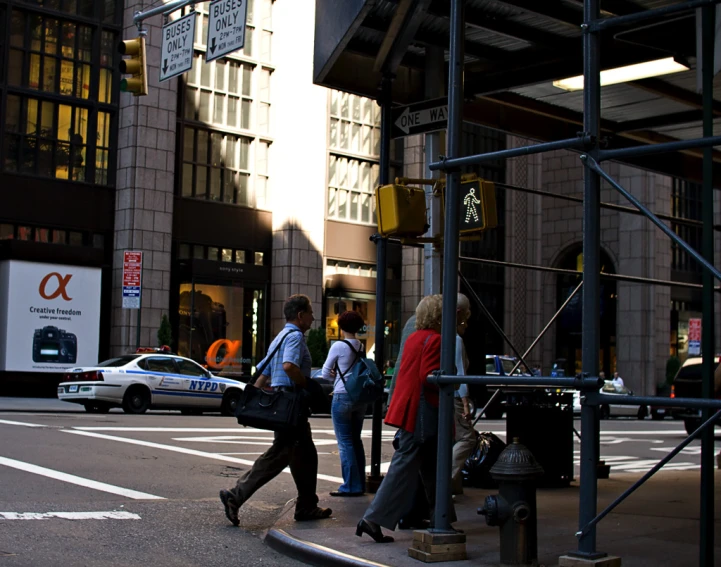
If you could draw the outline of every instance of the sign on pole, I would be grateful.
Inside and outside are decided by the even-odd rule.
[[[159,81],[164,81],[186,72],[192,68],[193,52],[193,45],[195,34],[196,11],[191,13],[177,20],[172,21],[162,27],[162,35],[160,75]]]
[[[140,305],[142,289],[142,252],[138,251],[125,251],[124,255],[122,285],[122,308],[131,309],[139,309]]]
[[[448,113],[447,98],[440,98],[420,102],[405,106],[392,108],[392,126],[391,137],[395,138],[446,129]]]
[[[689,318],[688,343],[688,355],[700,355],[701,351],[701,318]]]
[[[248,0],[216,0],[210,3],[207,42],[206,63],[237,50],[241,49],[244,45]]]

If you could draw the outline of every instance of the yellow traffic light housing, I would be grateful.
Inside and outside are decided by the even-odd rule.
[[[129,55],[131,58],[122,59],[119,66],[121,73],[133,75],[132,77],[122,79],[120,85],[120,90],[124,92],[129,92],[136,96],[148,95],[148,87],[146,69],[146,55],[145,36],[141,35],[136,38],[122,41],[119,45],[119,52],[124,55]]]
[[[396,184],[392,184],[379,187],[376,191],[376,204],[378,224],[378,230],[381,235],[413,238],[423,235],[428,229],[426,213],[426,200],[424,191],[420,188]]]

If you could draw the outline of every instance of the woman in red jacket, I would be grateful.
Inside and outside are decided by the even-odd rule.
[[[399,428],[394,444],[396,449],[387,473],[374,499],[357,526],[356,533],[359,537],[366,533],[379,543],[393,542],[393,537],[382,535],[381,526],[394,531],[400,518],[412,507],[419,477],[423,483],[430,506],[434,507],[437,452],[439,390],[437,386],[428,383],[427,376],[440,368],[442,295],[431,295],[422,299],[416,310],[416,331],[409,336],[405,344],[395,388],[385,420],[386,424]],[[451,518],[456,518],[451,510]]]

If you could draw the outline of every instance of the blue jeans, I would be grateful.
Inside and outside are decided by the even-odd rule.
[[[346,393],[335,393],[333,397],[331,415],[339,449],[342,474],[344,482],[339,488],[338,492],[360,493],[365,492],[365,454],[361,437],[362,427],[368,403],[354,403]]]

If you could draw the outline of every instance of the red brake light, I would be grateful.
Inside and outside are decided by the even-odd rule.
[[[78,381],[104,381],[102,372],[98,371],[86,371],[88,372],[72,373],[65,373],[63,377],[63,381],[67,382]]]
[[[675,386],[673,385],[672,384],[671,389],[670,398],[675,398]]]

